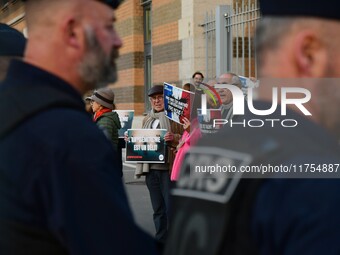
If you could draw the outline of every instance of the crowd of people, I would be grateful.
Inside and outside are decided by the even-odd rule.
[[[321,7],[318,0],[305,9],[306,0],[294,4],[300,8],[289,9],[286,1],[260,0],[263,17],[257,29],[257,53],[259,57],[259,76],[266,78],[309,78],[309,82],[299,84],[318,96],[318,100],[305,101],[306,107],[313,112],[312,117],[301,116],[294,108],[286,111],[287,118],[298,120],[299,126],[289,129],[282,127],[274,128],[226,127],[207,135],[201,130],[200,119],[203,98],[207,97],[207,108],[219,111],[221,120],[243,123],[255,117],[248,104],[244,116],[234,115],[234,99],[231,90],[217,85],[234,86],[242,91],[242,81],[236,73],[227,72],[205,83],[203,72],[195,71],[190,82],[183,85],[183,91],[190,91],[189,109],[178,123],[168,118],[165,113],[164,85],[155,85],[147,91],[152,110],[143,118],[141,129],[163,129],[166,150],[164,163],[137,163],[135,175],[139,177],[144,175],[152,206],[155,231],[154,238],[143,232],[134,221],[122,180],[123,172],[121,148],[118,132],[122,125],[115,110],[114,90],[105,86],[117,80],[117,68],[115,62],[122,42],[113,25],[116,20],[114,11],[122,1],[66,0],[27,0],[25,6],[29,40],[16,30],[4,24],[0,24],[0,112],[3,120],[0,131],[0,250],[3,255],[70,254],[224,254],[339,254],[340,248],[337,242],[340,234],[339,210],[340,182],[335,167],[339,165],[339,93],[336,80],[326,86],[320,78],[337,78],[340,74],[337,66],[340,56],[337,44],[340,15],[335,11]],[[306,174],[297,178],[284,178],[266,174],[264,178],[235,175],[214,175],[191,178],[192,168],[202,162],[201,157],[212,164],[225,161],[239,166],[250,165],[280,165],[303,166],[313,164],[327,167],[332,178],[313,178]],[[253,102],[253,108],[271,108],[264,92],[263,101]],[[277,120],[281,117],[279,109],[272,114]],[[83,95],[90,90],[94,92],[83,101]],[[266,116],[255,116],[258,121],[265,120]],[[340,5],[332,0],[334,6]]]

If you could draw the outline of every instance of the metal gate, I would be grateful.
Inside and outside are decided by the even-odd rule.
[[[206,52],[206,77],[216,77],[225,72],[232,72],[242,76],[253,77],[257,77],[257,72],[256,53],[254,47],[256,23],[260,18],[260,13],[257,1],[255,0],[240,0],[232,5],[224,5],[216,7],[215,16],[212,12],[206,13],[204,23],[200,25],[204,28]]]

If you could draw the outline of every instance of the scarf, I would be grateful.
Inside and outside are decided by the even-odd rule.
[[[104,113],[111,112],[112,110],[108,108],[104,108],[100,110],[95,113],[93,118],[94,122],[96,122],[98,118],[104,114]]]
[[[152,109],[151,111],[146,118],[146,119],[142,128],[145,129],[152,129],[152,124],[157,118],[160,122],[160,129],[165,129],[170,132],[171,131],[171,127],[169,119],[166,117],[164,111],[160,112],[156,112]]]
[[[230,120],[233,116],[233,101],[231,102],[230,103],[226,105],[222,105],[221,107],[222,113],[221,111],[222,117],[223,118],[227,120]]]
[[[170,132],[171,132],[171,127],[169,119],[166,117],[164,111],[160,112],[156,112],[152,109],[148,115],[146,117],[144,123],[142,127],[144,129],[152,129],[152,123],[157,119],[159,120],[160,124],[160,129],[165,129]],[[137,163],[135,173],[135,179],[139,179],[142,175],[148,173],[149,171],[149,163]]]

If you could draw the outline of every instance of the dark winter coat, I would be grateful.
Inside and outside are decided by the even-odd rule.
[[[108,138],[113,144],[116,150],[118,147],[118,131],[121,127],[121,125],[118,114],[115,112],[109,112],[102,114],[96,121],[97,125],[103,130],[105,134]]]
[[[0,85],[0,94],[13,90],[12,97],[0,99],[0,109],[3,128],[14,113],[29,113],[30,102],[43,101],[48,98],[44,92],[47,88],[60,95],[64,95],[72,105],[62,104],[31,113],[27,118],[0,137],[0,246],[1,254],[31,255],[50,254],[80,254],[87,255],[102,254],[155,254],[154,245],[150,238],[139,229],[134,222],[122,181],[120,169],[113,146],[85,111],[85,107],[81,96],[72,86],[61,79],[41,69],[15,59],[10,65],[7,77]],[[24,87],[38,91],[27,97],[22,92]]]

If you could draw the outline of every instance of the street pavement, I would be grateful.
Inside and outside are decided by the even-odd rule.
[[[134,179],[135,164],[131,164],[123,163],[123,178],[130,205],[134,215],[137,224],[145,231],[154,237],[155,231],[154,224],[152,219],[153,215],[149,193],[145,184],[145,176],[140,179]]]

